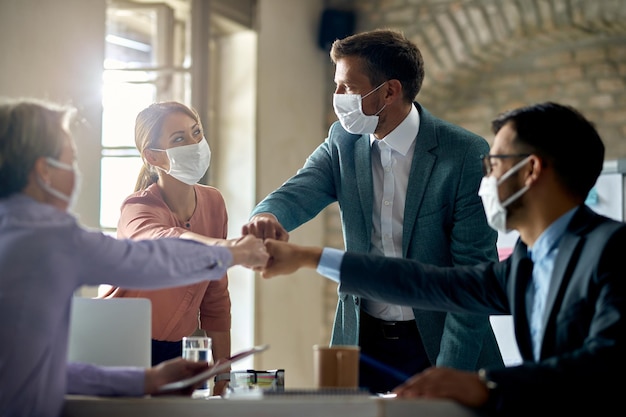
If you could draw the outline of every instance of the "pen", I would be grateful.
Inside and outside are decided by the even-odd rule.
[[[361,353],[360,356],[360,360],[365,363],[382,371],[392,376],[401,382],[408,380],[412,376],[405,373],[387,365],[365,354]]]

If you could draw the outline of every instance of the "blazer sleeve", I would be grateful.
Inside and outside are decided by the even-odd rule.
[[[336,166],[339,166],[338,157],[332,144],[333,127],[331,127],[328,137],[309,156],[301,169],[278,188],[265,197],[252,211],[251,216],[265,212],[273,213],[284,228],[290,231],[312,219],[331,203],[337,201],[336,178]]]

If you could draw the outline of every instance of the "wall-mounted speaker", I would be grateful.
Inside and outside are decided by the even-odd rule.
[[[354,33],[355,21],[355,13],[352,11],[329,9],[325,9],[322,13],[320,21],[318,39],[318,46],[324,50],[329,50],[333,42],[337,39],[341,39]]]

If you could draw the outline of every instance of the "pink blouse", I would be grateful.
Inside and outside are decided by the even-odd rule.
[[[137,290],[113,288],[104,297],[140,297],[150,299],[152,304],[152,339],[166,341],[178,341],[194,332],[198,325],[198,311],[200,312],[201,328],[207,331],[229,331],[231,326],[231,303],[228,288],[228,278],[225,274],[223,279],[161,290]],[[219,190],[213,187],[198,184],[194,185],[197,202],[196,210],[187,222],[181,222],[174,215],[164,201],[157,185],[152,183],[146,190],[133,193],[122,203],[120,219],[118,223],[118,238],[145,239],[155,239],[165,237],[178,237],[185,232],[189,231],[215,238],[226,238],[228,217],[224,200]]]

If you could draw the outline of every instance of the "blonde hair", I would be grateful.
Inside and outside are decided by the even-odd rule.
[[[138,176],[135,187],[135,191],[143,190],[158,180],[158,174],[155,168],[146,161],[142,151],[153,146],[161,133],[163,122],[168,115],[178,112],[188,115],[201,125],[200,117],[195,110],[179,102],[173,101],[166,101],[154,103],[141,111],[137,116],[135,126],[135,143],[138,150],[142,154],[143,165]]]

